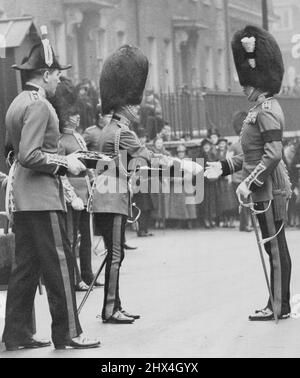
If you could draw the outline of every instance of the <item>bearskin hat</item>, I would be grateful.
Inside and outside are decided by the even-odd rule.
[[[277,94],[281,88],[284,72],[284,65],[281,51],[274,37],[267,31],[256,26],[248,25],[245,29],[238,31],[234,36],[232,42],[232,49],[235,63],[241,86],[249,86],[269,92],[271,94]]]
[[[105,62],[101,73],[100,82],[100,91],[103,115],[108,114],[112,111],[116,111],[121,107],[127,105],[138,105],[142,102],[143,94],[148,74],[149,65],[147,57],[142,52],[139,48],[127,45],[123,46],[110,56]]]
[[[79,113],[77,102],[78,98],[76,88],[71,80],[67,77],[61,76],[60,83],[57,88],[55,96],[49,100],[55,109],[59,119],[60,123],[60,130],[62,130],[66,121],[68,120],[69,116]]]

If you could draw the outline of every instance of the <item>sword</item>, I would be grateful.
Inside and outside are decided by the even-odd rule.
[[[272,201],[269,201],[269,204],[265,210],[260,211],[255,209],[255,205],[253,201],[246,203],[242,201],[241,195],[239,195],[238,198],[240,204],[240,208],[245,207],[250,208],[251,218],[253,228],[255,232],[258,247],[261,261],[266,282],[268,290],[270,296],[270,300],[273,311],[276,324],[278,324],[279,320],[277,312],[275,308],[275,302],[270,283],[267,269],[264,257],[263,247],[279,235],[283,228],[284,224],[283,224],[278,232],[273,236],[269,238],[263,239],[260,235],[259,228],[257,224],[257,215],[263,214],[267,212],[271,207]]]

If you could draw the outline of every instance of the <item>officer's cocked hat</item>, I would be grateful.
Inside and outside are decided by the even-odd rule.
[[[249,86],[269,92],[271,94],[277,94],[281,88],[284,72],[284,65],[281,51],[274,37],[267,31],[258,27],[249,25],[244,29],[237,32],[234,36],[232,42],[232,49],[235,63],[241,86]]]
[[[102,108],[103,114],[108,114],[113,111],[116,111],[126,105],[139,105],[142,100],[148,73],[149,64],[147,58],[139,48],[127,45],[120,48],[105,61],[101,74],[100,81],[100,89]]]
[[[71,65],[64,66],[60,64],[55,56],[53,49],[47,37],[47,27],[42,25],[41,29],[42,35],[42,39],[40,43],[35,45],[30,52],[29,56],[23,59],[22,64],[18,65],[16,64],[11,67],[14,69],[19,70],[30,71],[42,69],[56,69],[61,71],[71,68]]]

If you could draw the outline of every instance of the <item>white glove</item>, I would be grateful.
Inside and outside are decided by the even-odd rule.
[[[238,197],[240,203],[242,204],[247,202],[248,200],[249,202],[249,198],[252,193],[247,186],[245,182],[242,182],[237,189],[236,193]]]
[[[72,174],[76,176],[77,176],[82,172],[86,171],[86,166],[77,158],[75,154],[71,154],[67,156],[66,157],[68,164],[68,171]]]
[[[221,177],[223,173],[222,166],[221,162],[208,162],[207,165],[204,175],[204,177],[205,177],[210,180],[216,180],[220,177]]]
[[[77,211],[81,211],[85,209],[84,204],[81,198],[78,197],[72,201],[71,205],[73,209]]]
[[[203,167],[199,164],[188,159],[185,159],[181,161],[181,170],[182,170],[187,174],[195,175],[195,176],[199,174],[203,171]]]
[[[159,159],[159,163],[163,166],[169,168],[173,166],[174,164],[174,159],[171,157],[164,155],[158,155]]]

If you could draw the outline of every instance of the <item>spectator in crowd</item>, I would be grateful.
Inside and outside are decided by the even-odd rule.
[[[151,221],[151,214],[153,207],[152,197],[150,192],[144,193],[139,191],[133,195],[133,201],[140,210],[141,212],[138,222],[137,237],[146,237],[153,236],[153,234],[149,232],[149,229]],[[146,146],[146,135],[144,129],[140,128],[137,134],[142,146]],[[138,180],[138,184],[141,184],[140,180]],[[143,179],[142,177],[141,175],[141,179]],[[141,185],[138,186],[141,187]]]
[[[252,230],[251,225],[250,227],[251,222],[250,211],[247,207],[241,207],[240,216],[240,232],[251,232]],[[240,135],[243,125],[243,123],[247,116],[247,111],[241,111],[234,114],[233,121],[233,127],[235,132],[237,136],[241,136]],[[232,180],[233,190],[236,194],[236,190],[243,180],[243,176],[242,172],[237,172],[232,175]],[[240,140],[239,140],[230,147],[230,155],[235,156],[242,154],[242,148]]]
[[[217,205],[218,201],[218,185],[217,181],[211,181],[205,178],[204,185],[204,199],[202,203],[198,208],[198,216],[204,224],[204,227],[208,229],[216,227],[216,219],[218,215]],[[204,166],[206,166],[207,162],[212,162],[216,161],[216,157],[212,150],[212,142],[208,139],[204,139],[201,144],[201,148],[200,157],[204,159]]]
[[[234,222],[235,216],[237,212],[238,207],[238,203],[236,195],[233,189],[232,183],[231,176],[227,177],[220,177],[219,182],[219,193],[220,203],[221,219],[222,221],[221,226],[227,228],[234,228]],[[217,157],[220,162],[226,159],[228,155],[228,140],[224,138],[220,138],[218,142],[218,150]]]
[[[145,103],[141,105],[140,112],[140,126],[145,129],[148,141],[149,140],[150,141],[154,140],[159,133],[160,133],[163,127],[163,119],[157,114],[154,106],[148,103]]]
[[[158,97],[154,92],[153,90],[147,90],[145,94],[145,104],[149,106],[154,110],[155,116],[160,117],[162,117],[162,108]]]
[[[159,135],[163,140],[165,142],[170,142],[172,139],[172,131],[170,126],[169,123],[165,122],[164,126]]]
[[[153,206],[152,217],[155,222],[155,229],[165,229],[166,211],[167,211],[166,196],[164,193],[164,189],[168,185],[165,179],[162,179],[159,189],[159,193],[153,193],[151,194]],[[158,136],[153,142],[153,146],[149,147],[154,153],[161,154],[168,156],[171,154],[166,150],[164,146],[164,142],[162,138]]]
[[[221,136],[219,130],[215,128],[209,131],[209,138],[212,144],[212,149],[213,153],[217,156],[218,148],[218,143]]]
[[[168,219],[177,221],[177,228],[184,228],[193,229],[193,220],[197,219],[196,209],[196,205],[191,204],[187,204],[187,198],[193,196],[184,192],[183,179],[182,177],[175,177],[171,179],[171,189],[169,197],[168,210]],[[180,145],[177,149],[177,157],[181,160],[186,159],[186,148],[184,145]],[[177,189],[181,186],[182,185],[181,190],[182,188],[182,193],[177,193]]]
[[[295,79],[295,84],[293,88],[291,89],[290,94],[291,96],[300,98],[300,78],[298,75]]]
[[[95,124],[95,113],[92,101],[88,94],[88,93],[90,89],[89,85],[85,82],[78,84],[77,91],[78,89],[78,95],[77,106],[79,110],[80,120],[80,130],[78,130],[82,133],[89,127]]]

